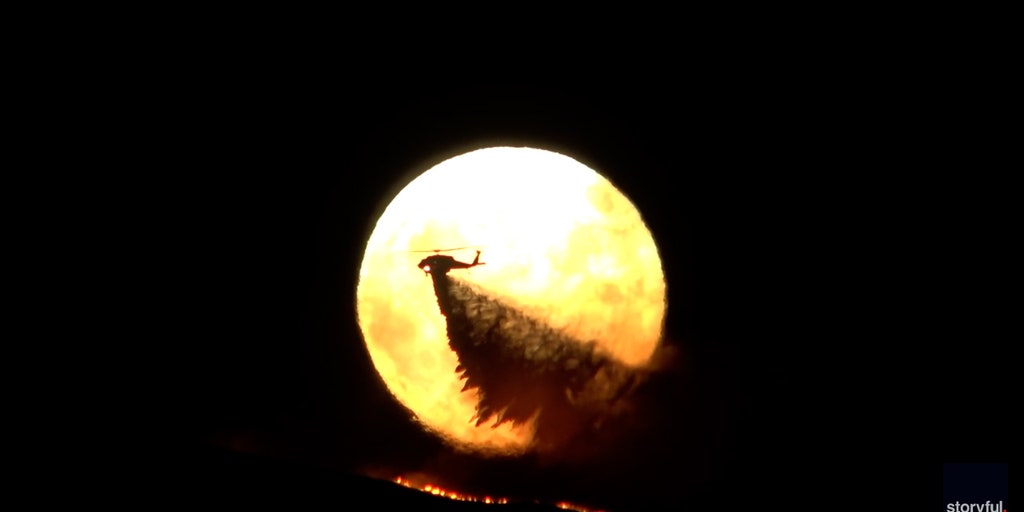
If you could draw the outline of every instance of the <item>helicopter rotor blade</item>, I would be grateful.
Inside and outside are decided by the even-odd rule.
[[[480,246],[463,246],[465,247],[460,247],[444,249],[422,250],[411,250],[408,252],[419,253],[434,253],[447,252],[468,249],[476,249]]]

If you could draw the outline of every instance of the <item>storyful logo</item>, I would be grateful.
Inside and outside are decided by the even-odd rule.
[[[1008,464],[944,464],[943,491],[946,512],[1008,512]]]
[[[948,503],[946,508],[947,512],[1009,512],[1003,508],[1003,502],[993,503],[991,501],[987,501],[984,503],[963,503],[958,501],[954,503]]]

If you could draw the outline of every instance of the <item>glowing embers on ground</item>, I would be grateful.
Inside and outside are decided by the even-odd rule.
[[[411,489],[417,490],[434,495],[458,501],[462,501],[501,505],[506,504],[513,503],[509,498],[485,496],[482,497],[448,490],[434,484],[426,483],[417,485],[409,479],[399,476],[391,480],[395,483]],[[564,510],[571,510],[579,512],[601,512],[601,511],[587,508],[564,501],[553,504],[557,507]]]

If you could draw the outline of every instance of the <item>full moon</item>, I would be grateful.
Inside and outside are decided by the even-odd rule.
[[[666,305],[665,282],[657,247],[638,210],[609,180],[573,158],[551,151],[517,147],[495,147],[469,152],[437,164],[410,182],[387,206],[370,235],[361,264],[357,292],[358,320],[372,363],[392,394],[415,415],[417,421],[458,449],[516,454],[530,449],[535,424],[476,425],[473,419],[478,398],[476,389],[465,390],[456,370],[460,360],[449,346],[445,322],[432,283],[416,263],[437,251],[469,264],[480,250],[479,266],[452,270],[451,274],[573,339],[590,340],[607,356],[630,367],[642,368],[651,358],[661,339]]]

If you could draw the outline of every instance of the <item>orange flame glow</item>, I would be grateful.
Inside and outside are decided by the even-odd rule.
[[[476,502],[488,504],[505,504],[509,503],[509,498],[503,497],[495,498],[488,496],[480,497],[448,490],[433,484],[427,484],[417,485],[402,476],[398,476],[393,479],[393,482],[408,488],[458,501]],[[590,509],[564,501],[560,501],[554,505],[560,509],[580,512],[603,512],[599,510]]]

